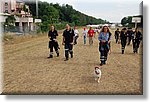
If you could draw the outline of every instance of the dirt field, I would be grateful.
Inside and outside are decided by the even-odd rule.
[[[48,39],[46,35],[33,38],[29,39],[26,41],[21,41],[11,44],[4,44],[4,65],[3,69],[4,75],[4,87],[3,94],[143,94],[142,75],[142,51],[138,54],[133,54],[132,49],[132,45],[126,47],[126,50],[124,55],[121,54],[121,48],[120,44],[115,44],[114,35],[112,42],[112,51],[108,57],[108,61],[106,65],[102,66],[102,77],[100,83],[96,82],[93,77],[94,67],[100,64],[99,58],[98,43],[97,36],[95,37],[93,46],[88,46],[88,38],[87,40],[87,44],[85,47],[83,44],[83,39],[82,35],[78,40],[78,44],[74,46],[74,58],[66,62],[64,60],[64,49],[61,44],[62,40],[61,32],[59,38],[60,48],[61,46],[60,53],[60,57],[56,57],[56,53],[53,59],[47,59],[49,54],[48,43]],[[80,32],[81,34],[81,29]]]

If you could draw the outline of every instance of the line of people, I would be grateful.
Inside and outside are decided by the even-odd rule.
[[[65,61],[67,61],[69,58],[69,52],[71,57],[72,59],[73,57],[73,45],[76,45],[78,41],[77,41],[79,37],[79,32],[76,25],[74,28],[75,29],[71,29],[70,25],[68,24],[66,24],[66,28],[63,33],[63,36],[62,45],[64,45],[65,53],[65,57],[66,57]],[[48,58],[53,58],[53,50],[54,48],[57,55],[58,58],[59,56],[59,48],[60,50],[57,38],[58,34],[58,33],[54,26],[52,26],[54,25],[50,26],[50,31],[48,32],[49,44],[50,54]],[[91,26],[88,32],[85,27],[83,33],[84,39],[84,43],[86,46],[86,39],[88,36],[89,40],[89,44],[92,45],[93,43],[93,38],[95,33],[96,33],[92,28]]]
[[[85,46],[87,37],[89,38],[89,45],[93,45],[93,37],[95,37],[95,34],[98,33],[99,46],[100,58],[100,66],[105,65],[107,61],[108,53],[111,52],[111,47],[112,33],[110,31],[108,26],[102,26],[104,27],[100,30],[93,30],[91,26],[89,30],[86,30],[86,28],[84,28],[83,33],[82,31],[84,41],[83,42]],[[133,47],[133,51],[134,53],[138,53],[138,50],[140,42],[142,39],[142,35],[140,31],[139,31],[137,27],[134,32],[129,27],[128,31],[126,28],[123,28],[120,32],[118,28],[115,32],[115,36],[116,42],[117,43],[121,42],[122,52],[123,55],[124,53],[124,51],[128,40],[128,44],[129,46],[132,39]],[[76,26],[75,26],[73,30],[68,23],[66,26],[66,28],[63,32],[63,36],[62,45],[64,45],[65,55],[65,61],[69,60],[69,54],[72,59],[73,57],[73,46],[77,44],[79,36],[79,32]],[[58,58],[59,56],[59,46],[57,38],[58,34],[57,31],[54,26],[51,26],[49,31],[48,36],[50,40],[49,42],[50,54],[48,58],[53,58],[53,48],[54,48]]]

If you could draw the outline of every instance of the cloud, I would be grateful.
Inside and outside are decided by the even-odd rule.
[[[68,4],[72,5],[73,7],[74,8],[79,11],[88,15],[93,16],[97,18],[101,18],[107,20],[111,22],[120,22],[123,17],[131,15],[138,15],[139,13],[139,5],[142,0],[120,0],[122,1],[118,0],[40,0],[42,1],[46,1],[51,3]]]
[[[120,22],[123,17],[127,16],[138,15],[139,13],[139,3],[137,2],[118,2],[118,4],[116,0],[116,2],[106,2],[108,3],[100,2],[98,4],[97,0],[96,2],[85,2],[81,1],[83,2],[78,2],[74,5],[75,9],[76,9],[82,12],[95,17],[98,18],[106,19],[107,20],[111,22]]]

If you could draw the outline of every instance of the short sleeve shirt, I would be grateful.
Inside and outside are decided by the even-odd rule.
[[[55,38],[59,35],[58,34],[56,30],[52,31],[54,32],[50,31],[49,30],[48,37],[50,37],[50,41],[51,40],[57,39]]]
[[[69,31],[67,30],[66,29],[63,33],[63,36],[65,39],[64,43],[68,43],[66,44],[71,43],[73,42],[74,35],[75,37],[74,30],[70,29]]]

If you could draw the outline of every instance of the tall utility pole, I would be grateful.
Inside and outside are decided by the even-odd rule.
[[[38,0],[36,0],[36,16],[38,19]]]

